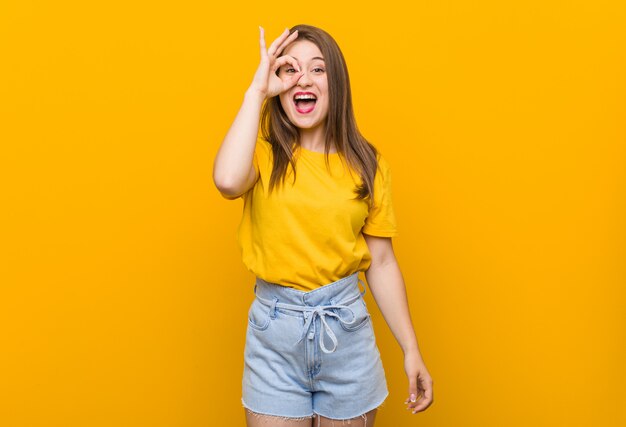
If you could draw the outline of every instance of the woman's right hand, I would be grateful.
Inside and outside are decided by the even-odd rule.
[[[289,44],[297,38],[298,34],[297,30],[290,35],[288,28],[273,42],[267,50],[265,44],[264,29],[260,26],[260,43],[261,59],[250,88],[261,94],[266,98],[275,96],[289,89],[294,86],[303,74],[296,60],[292,57],[288,55],[278,56]],[[298,71],[289,76],[282,79],[276,75],[276,70],[286,64],[290,64]]]

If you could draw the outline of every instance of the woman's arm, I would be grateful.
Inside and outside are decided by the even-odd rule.
[[[372,294],[385,320],[404,353],[411,351],[419,353],[419,349],[410,314],[405,286],[402,275],[393,250],[391,238],[372,236],[363,234],[368,245],[372,258],[371,264],[365,275]]]
[[[380,237],[363,234],[372,256],[372,262],[365,274],[371,292],[382,314],[392,333],[402,349],[405,359],[405,369],[409,382],[409,397],[405,403],[411,400],[408,407],[413,409],[413,413],[426,409],[432,402],[432,380],[426,368],[419,349],[410,314],[405,284],[393,250],[392,239],[388,237]],[[421,398],[417,402],[417,394],[421,394]]]
[[[253,88],[249,88],[245,94],[243,102],[237,115],[221,145],[215,158],[213,168],[213,179],[216,186],[223,196],[230,199],[235,198],[249,189],[257,181],[256,171],[253,165],[253,157],[259,128],[260,110],[266,96]]]
[[[294,86],[302,75],[295,59],[289,55],[279,56],[283,49],[298,37],[297,30],[290,34],[287,28],[266,50],[263,27],[260,27],[260,37],[259,41],[261,59],[252,82],[246,93],[241,107],[236,117],[222,143],[215,158],[213,168],[213,181],[222,195],[229,199],[235,199],[253,186],[258,177],[253,164],[254,151],[258,134],[260,113],[264,100],[273,97]],[[276,75],[276,71],[284,64],[291,64],[299,71],[283,80]]]

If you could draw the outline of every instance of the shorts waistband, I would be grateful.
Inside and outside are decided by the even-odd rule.
[[[344,324],[350,325],[356,321],[356,316],[348,305],[362,297],[366,292],[366,285],[358,276],[358,271],[350,275],[312,291],[305,292],[266,281],[257,277],[254,290],[257,299],[270,308],[270,317],[275,318],[276,314],[275,307],[304,312],[305,321],[300,339],[294,345],[301,342],[307,334],[310,341],[314,338],[314,331],[309,330],[318,316],[323,326],[319,335],[319,343],[323,352],[328,353],[334,352],[338,343],[337,338],[325,319],[326,316],[334,317]],[[329,350],[324,346],[324,331],[333,343],[333,348]],[[339,309],[345,309],[353,315],[349,321],[341,317]],[[363,292],[359,288],[358,283],[363,284]]]

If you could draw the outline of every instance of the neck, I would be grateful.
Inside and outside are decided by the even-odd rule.
[[[311,151],[324,152],[325,148],[325,137],[324,126],[321,125],[314,128],[307,129],[299,128],[299,143],[303,148]],[[330,152],[336,152],[333,146]]]

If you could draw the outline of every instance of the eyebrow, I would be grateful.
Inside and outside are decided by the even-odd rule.
[[[324,61],[324,58],[320,57],[313,57],[312,60],[314,60],[318,59]],[[296,61],[300,61],[297,58],[293,57]]]

